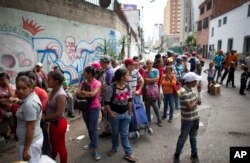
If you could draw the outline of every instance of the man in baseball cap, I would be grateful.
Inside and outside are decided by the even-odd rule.
[[[38,82],[40,87],[46,90],[47,88],[46,79],[47,81],[47,75],[42,69],[43,66],[41,62],[37,62],[35,67],[34,71],[36,74],[38,78]]]
[[[136,71],[136,65],[137,65],[140,63],[135,61],[131,58],[127,58],[124,62],[125,66],[129,73],[129,82],[128,82],[130,87],[133,94],[134,95],[139,95],[143,87],[144,83],[144,81],[142,77],[138,71],[137,69]],[[137,83],[140,83],[140,87],[136,90]]]
[[[100,58],[100,62],[109,63],[111,62],[111,57],[107,56],[103,56]]]
[[[124,62],[125,66],[127,67],[129,65],[136,65],[140,63],[135,61],[131,58],[127,58]]]
[[[176,150],[174,156],[174,162],[179,162],[179,158],[182,151],[184,145],[188,136],[190,137],[191,151],[191,158],[192,162],[199,162],[197,146],[197,136],[199,125],[199,117],[198,113],[197,106],[201,104],[201,99],[197,96],[196,92],[192,88],[196,86],[197,85],[198,92],[202,91],[201,90],[201,86],[199,82],[198,86],[196,82],[201,80],[201,77],[197,75],[193,72],[189,72],[184,75],[185,84],[181,90],[180,95],[180,100],[181,118],[182,116],[181,125],[181,132],[178,139],[177,144]]]
[[[41,62],[37,62],[36,65],[36,66],[43,67],[42,63]]]

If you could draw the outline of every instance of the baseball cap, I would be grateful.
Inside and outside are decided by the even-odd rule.
[[[124,62],[125,65],[129,65],[138,64],[138,62],[136,62],[131,58],[127,58]]]
[[[192,56],[196,56],[196,52],[194,50],[192,53]]]
[[[108,56],[102,56],[100,59],[100,61],[107,63],[111,62],[111,58]]]
[[[171,57],[170,56],[167,60],[167,62],[173,62],[173,58]]]
[[[94,62],[90,65],[93,67],[97,70],[98,70],[102,67],[101,66],[99,62]]]
[[[179,56],[175,59],[178,61],[182,61],[182,56]]]
[[[37,66],[42,67],[43,66],[41,62],[37,62],[36,65]]]
[[[185,74],[183,78],[185,82],[200,81],[201,81],[202,77],[197,75],[197,74],[193,72],[189,72]]]

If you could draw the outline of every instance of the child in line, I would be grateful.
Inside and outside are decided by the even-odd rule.
[[[246,95],[244,92],[244,91],[246,88],[247,79],[248,75],[248,67],[244,65],[243,67],[242,65],[244,72],[242,72],[241,77],[241,82],[239,94],[242,95]]]
[[[215,71],[216,71],[214,67],[214,63],[212,61],[209,65],[209,68],[205,70],[204,69],[204,73],[207,73],[208,74],[207,79],[208,80],[207,93],[209,93],[210,89],[209,88],[212,83],[214,83],[214,81]]]
[[[234,78],[235,66],[235,62],[233,61],[232,60],[228,69],[229,74],[228,75],[227,84],[226,82],[226,87],[228,87],[229,82],[232,82],[232,87],[235,88],[234,82]]]

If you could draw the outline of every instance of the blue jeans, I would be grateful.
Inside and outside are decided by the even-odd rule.
[[[179,108],[179,99],[178,94],[173,94],[174,98],[174,106],[176,107],[174,107],[177,111]]]
[[[216,82],[218,82],[219,77],[221,77],[221,73],[223,69],[223,67],[221,66],[215,66],[215,71],[214,78],[216,78]],[[217,78],[216,76],[217,73]]]
[[[182,151],[184,145],[187,139],[188,135],[189,135],[190,142],[191,146],[191,154],[197,154],[198,150],[197,149],[197,136],[199,125],[199,119],[191,121],[183,120],[181,122],[181,132],[178,139],[176,150],[175,154],[180,155]]]
[[[174,108],[174,97],[173,93],[166,93],[168,94],[164,94],[164,116],[168,115],[167,114],[168,108],[169,105],[170,109],[170,114],[169,119],[172,119],[173,118]]]
[[[93,109],[89,109],[83,110],[82,115],[83,113],[83,118],[87,128],[89,135],[91,143],[90,144],[90,148],[94,148],[94,149],[98,147],[98,143],[99,139],[98,137],[97,126],[99,117],[99,113],[100,109],[99,108],[95,108]]]
[[[132,154],[132,149],[130,145],[128,137],[129,133],[129,127],[131,120],[131,116],[127,113],[129,112],[124,112],[126,113],[120,114],[116,113],[114,118],[111,118],[110,120],[112,132],[112,150],[117,151],[119,144],[119,135],[121,140],[121,141],[124,151],[125,151],[125,155],[128,156]]]

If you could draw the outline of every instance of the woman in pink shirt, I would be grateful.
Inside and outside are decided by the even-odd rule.
[[[94,160],[100,160],[100,155],[97,151],[98,146],[98,142],[97,123],[98,123],[100,107],[99,96],[101,85],[100,81],[99,81],[93,77],[95,77],[95,68],[91,66],[89,66],[84,69],[84,76],[86,80],[84,82],[90,86],[91,90],[90,92],[86,91],[81,88],[83,84],[80,85],[76,92],[76,96],[79,97],[85,98],[89,98],[92,100],[89,100],[88,108],[83,110],[82,115],[83,113],[83,118],[89,133],[90,140],[90,144],[84,146],[83,149],[86,150],[91,149],[92,151],[92,156]]]

